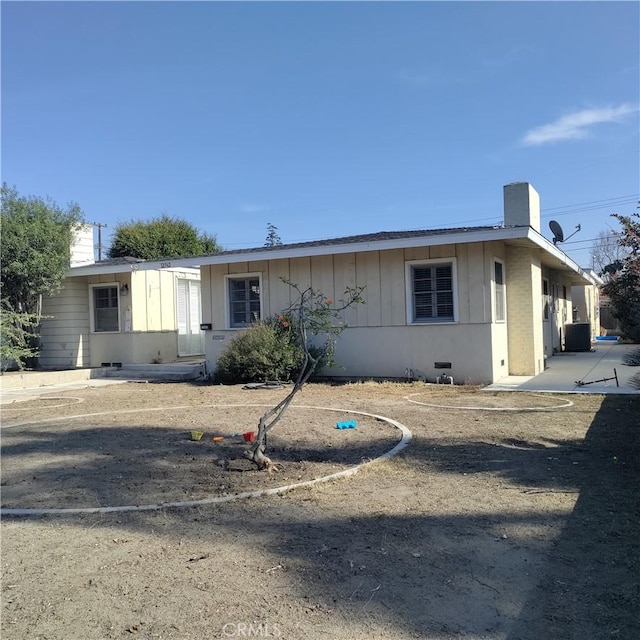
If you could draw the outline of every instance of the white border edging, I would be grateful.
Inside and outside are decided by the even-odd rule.
[[[61,396],[51,396],[41,395],[34,398],[25,397],[3,405],[3,411],[23,411],[30,410],[32,407],[15,407],[14,404],[32,400],[72,400],[75,402],[65,402],[60,404],[43,407],[43,409],[50,409],[71,406],[75,404],[79,404],[85,402],[84,398],[68,396],[69,397]]]
[[[396,455],[408,445],[413,437],[411,431],[402,423],[386,417],[366,412],[347,409],[301,405],[291,405],[292,408],[313,409],[327,411],[335,411],[360,415],[374,418],[388,423],[401,431],[402,436],[399,442],[390,450],[378,457],[345,470],[310,480],[274,488],[245,492],[237,494],[190,501],[182,501],[141,505],[133,505],[106,507],[68,508],[0,508],[0,515],[25,516],[60,515],[125,512],[135,512],[219,504],[271,495],[280,495],[298,488],[312,486],[329,481],[354,475],[364,467],[390,458]],[[76,419],[92,416],[149,411],[162,411],[194,408],[189,405],[185,406],[138,409],[59,417],[12,425],[8,428],[57,421],[61,419]],[[272,405],[251,404],[229,405],[206,405],[213,408],[238,407],[263,407]]]
[[[567,408],[574,405],[573,401],[567,399],[564,404],[546,407],[491,407],[469,406],[465,406],[445,405],[421,402],[411,398],[418,395],[423,395],[424,392],[421,392],[402,397],[407,401],[416,404],[429,407],[445,409],[468,410],[491,411],[512,411],[535,412],[553,411],[559,409]],[[532,394],[538,397],[548,397],[538,394]]]

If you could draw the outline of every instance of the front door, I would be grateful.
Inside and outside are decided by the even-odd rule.
[[[178,356],[192,356],[204,354],[204,332],[200,330],[201,308],[201,288],[200,281],[178,278],[177,283]]]

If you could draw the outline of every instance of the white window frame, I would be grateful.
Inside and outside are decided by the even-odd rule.
[[[459,320],[458,295],[457,268],[457,257],[442,258],[421,260],[413,260],[405,262],[405,270],[406,310],[407,324],[417,326],[445,324],[456,324]],[[413,269],[416,267],[431,267],[438,265],[446,265],[451,267],[453,306],[453,320],[441,320],[436,318],[432,320],[414,320],[413,295]]]
[[[109,282],[107,283],[97,283],[89,285],[90,332],[103,335],[106,334],[116,334],[122,332],[121,313],[121,297],[120,292],[121,282]],[[117,316],[118,320],[118,329],[114,331],[97,331],[95,324],[95,305],[94,290],[102,288],[116,288],[118,304],[118,312]]]
[[[260,294],[260,319],[264,319],[264,293],[262,272],[249,272],[247,273],[238,273],[225,275],[225,327],[230,330],[242,330],[248,328],[251,324],[244,324],[241,326],[232,326],[231,314],[230,283],[233,280],[237,280],[258,279]]]
[[[502,324],[506,323],[507,319],[506,279],[506,275],[505,262],[501,259],[497,258],[493,258],[492,263],[492,294],[493,298],[492,302],[493,314],[493,319],[495,323]],[[502,268],[502,301],[503,318],[498,318],[498,295],[499,297],[498,286],[496,280],[496,264],[500,264]]]

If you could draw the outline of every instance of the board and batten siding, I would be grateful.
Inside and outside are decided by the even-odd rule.
[[[177,331],[176,296],[176,277],[199,279],[196,276],[169,271],[149,270],[131,273],[131,279],[129,299],[121,298],[124,302],[123,306],[129,305],[131,309],[131,330],[144,332]]]
[[[41,351],[39,359],[40,366],[45,369],[70,369],[88,367],[90,363],[90,340],[89,301],[87,293],[87,278],[75,278],[66,280],[65,287],[54,297],[43,297],[43,319],[41,329]]]
[[[432,379],[444,372],[435,368],[435,362],[452,362],[451,374],[470,382],[487,382],[506,375],[499,364],[507,355],[494,359],[492,352],[492,306],[491,281],[494,258],[502,258],[505,254],[503,243],[474,243],[351,253],[266,261],[204,266],[201,271],[203,287],[203,322],[212,323],[212,330],[207,332],[205,349],[208,366],[213,370],[219,355],[238,330],[229,328],[227,276],[247,273],[260,274],[263,317],[276,315],[288,307],[292,298],[291,287],[281,280],[289,280],[304,289],[309,286],[321,291],[337,305],[347,287],[364,286],[365,304],[352,306],[343,313],[343,320],[348,326],[337,344],[336,359],[340,366],[324,373],[340,376],[402,377],[408,368],[414,376]],[[456,258],[459,318],[455,324],[412,324],[407,321],[406,263],[412,261],[441,259]],[[495,368],[502,369],[499,375]]]

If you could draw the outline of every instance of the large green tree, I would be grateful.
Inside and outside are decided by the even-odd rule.
[[[33,196],[21,196],[15,188],[3,184],[1,190],[1,227],[2,241],[0,245],[2,337],[0,341],[2,365],[3,370],[13,363],[22,368],[29,358],[37,354],[38,338],[42,296],[55,294],[60,288],[70,260],[70,248],[74,232],[83,221],[83,215],[79,205],[71,203],[65,210],[52,201]]]
[[[618,236],[618,242],[627,252],[624,257],[605,267],[604,272],[610,277],[607,283],[603,288],[604,293],[609,296],[613,307],[613,315],[619,320],[624,337],[640,344],[640,214],[635,213],[630,216],[612,215],[620,222],[622,229]]]
[[[140,221],[132,221],[128,223],[121,223],[116,226],[112,243],[108,252],[109,258],[126,257],[133,257],[149,260],[156,260],[195,256],[199,255],[217,253],[220,249],[215,237],[199,231],[187,221],[164,214],[148,222]]]

